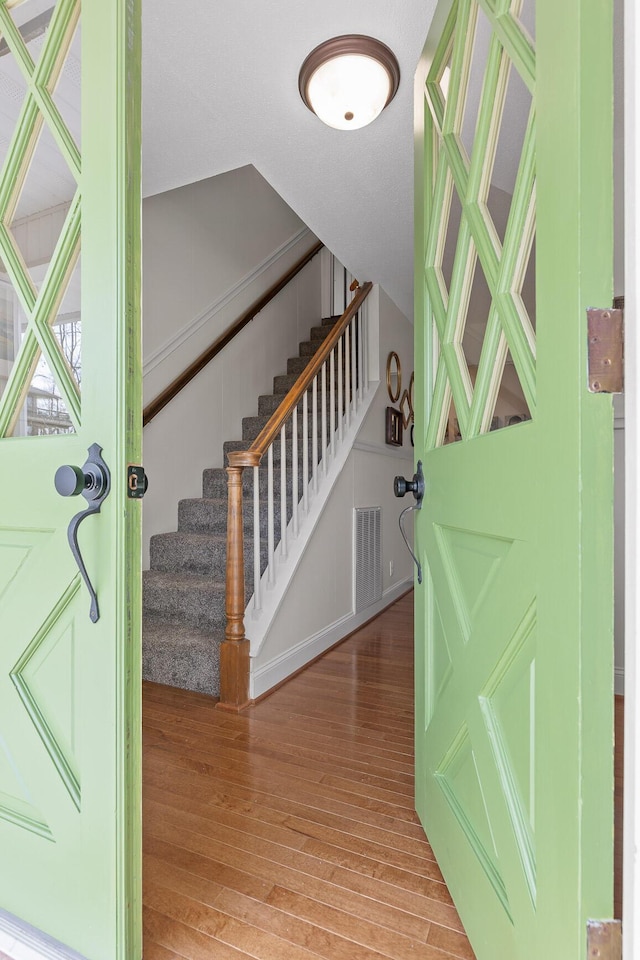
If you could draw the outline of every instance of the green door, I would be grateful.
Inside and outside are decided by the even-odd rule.
[[[0,909],[0,932],[8,914],[34,926],[92,960],[134,960],[141,955],[139,912],[139,541],[140,503],[127,498],[127,463],[140,463],[139,242],[140,208],[139,167],[139,5],[137,0],[0,0]],[[92,444],[101,446],[112,484],[100,512],[80,522],[78,543],[100,606],[97,622],[90,620],[90,598],[66,537],[71,518],[89,505],[82,496],[65,498],[54,489],[55,471],[64,464],[83,467]]]
[[[427,43],[416,83],[417,206],[416,211],[416,454],[423,460],[427,493],[416,526],[417,549],[425,570],[424,584],[416,587],[417,700],[416,705],[417,807],[479,960],[582,960],[586,955],[586,920],[612,917],[612,655],[612,398],[588,392],[586,308],[612,305],[612,14],[610,0],[536,0],[468,0],[441,0]]]

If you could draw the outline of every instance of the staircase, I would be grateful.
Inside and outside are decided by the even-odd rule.
[[[224,638],[227,513],[227,474],[223,467],[205,469],[203,476],[203,497],[178,502],[178,531],[153,536],[150,543],[151,569],[143,573],[143,675],[145,679],[217,696],[219,692],[219,646]],[[285,397],[339,318],[331,317],[311,329],[310,340],[300,343],[299,356],[288,359],[286,374],[275,376],[273,393],[259,397],[257,415],[242,420],[242,439],[224,442],[223,456],[225,464],[228,452],[248,449]],[[253,591],[253,522],[252,479],[247,469],[243,481],[244,502],[243,509],[245,572],[245,603]],[[266,568],[266,496],[267,472],[266,460],[260,468],[261,534],[261,572]],[[302,448],[303,425],[301,414],[298,418],[298,446]],[[280,512],[280,489],[278,485],[273,494]],[[288,512],[290,517],[291,485],[287,487]],[[277,447],[273,462],[279,467]],[[302,476],[300,471],[298,489],[302,491]],[[292,457],[290,444],[286,456]]]

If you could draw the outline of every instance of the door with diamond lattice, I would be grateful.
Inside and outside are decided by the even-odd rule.
[[[133,960],[141,955],[139,917],[139,502],[127,499],[127,463],[140,463],[139,242],[139,0],[0,0],[0,935],[27,923],[92,960]],[[93,444],[101,446],[112,484],[100,512],[81,521],[77,541],[100,607],[97,622],[90,620],[90,596],[68,542],[69,523],[91,500],[60,496],[53,483],[61,465],[83,466]]]
[[[578,960],[586,956],[586,919],[612,917],[612,712],[613,708],[612,575],[612,398],[588,392],[586,308],[612,305],[612,12],[606,0],[441,0],[436,13],[416,80],[416,454],[423,460],[427,491],[416,524],[417,551],[425,570],[424,584],[416,587],[416,806],[479,960]]]

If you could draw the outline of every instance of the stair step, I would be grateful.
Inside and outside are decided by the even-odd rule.
[[[334,321],[325,323],[324,320],[321,325],[312,327],[310,331],[310,340],[321,341],[327,337],[335,325],[337,321],[333,320]]]
[[[256,439],[264,427],[269,422],[270,415],[261,416],[247,417],[242,419],[242,433],[243,441],[252,441]],[[302,441],[304,426],[304,419],[300,414],[297,419],[297,434],[300,447]],[[312,408],[310,403],[309,408],[307,422],[309,442],[311,442],[312,422]],[[318,398],[317,416],[318,422],[318,437],[322,435],[320,398]],[[290,441],[293,434],[291,418],[286,425],[285,434],[288,441]],[[328,439],[330,435],[330,415],[327,409],[327,435]]]
[[[321,325],[333,327],[341,319],[341,315],[334,315],[329,317],[321,319]]]
[[[273,393],[283,395],[289,392],[296,382],[298,378],[298,374],[285,374],[283,375],[278,375],[273,378]]]
[[[303,357],[292,357],[287,360],[287,375],[295,374],[298,377],[308,365],[311,360],[311,356],[305,356]]]
[[[150,542],[150,553],[151,569],[160,571],[204,575],[218,574],[218,579],[224,580],[226,565],[226,534],[216,534],[188,533],[180,531],[154,535]]]
[[[228,453],[248,450],[253,442],[252,440],[245,440],[241,441],[228,441],[223,444],[224,450],[225,463],[228,463]],[[273,449],[273,460],[274,468],[280,471],[281,459],[281,444],[279,438],[275,442]],[[286,464],[290,470],[293,461],[293,445],[291,441],[291,436],[287,436],[286,459]],[[312,444],[311,431],[309,431],[308,442],[308,451],[309,463],[311,463],[312,455]],[[299,436],[298,445],[298,459],[301,464],[302,459],[303,447],[302,438]],[[266,453],[262,459],[260,465],[261,470],[268,470],[268,456]],[[318,445],[318,463],[321,459],[321,441],[319,438]],[[328,435],[330,431],[330,423],[327,429]],[[245,468],[246,471],[252,468]]]
[[[284,398],[283,394],[273,394],[261,395],[258,399],[258,416],[264,416],[269,417],[278,409]],[[312,387],[307,392],[307,414],[310,424],[312,417]],[[303,413],[303,401],[300,401],[297,406],[299,424],[301,420]],[[321,411],[321,389],[319,389],[317,402],[319,416]],[[334,406],[336,411],[338,410],[338,399],[336,390],[335,402]],[[327,377],[327,409],[328,405],[329,376]]]
[[[142,667],[144,679],[215,696],[219,694],[219,646],[224,637],[223,629],[204,631],[184,623],[178,624],[147,615],[143,619],[142,642]]]
[[[322,340],[310,340],[306,341],[300,342],[299,347],[299,353],[300,357],[312,357],[322,345]]]
[[[225,621],[225,583],[208,577],[182,573],[173,573],[153,570],[143,572],[143,613],[174,623],[190,625],[205,631],[222,629]]]
[[[226,536],[227,522],[227,498],[194,498],[180,501],[178,507],[178,518],[179,532],[210,535]],[[249,549],[253,539],[253,496],[249,495],[243,498],[243,526],[245,542],[245,549]],[[261,513],[261,541],[266,543],[267,531],[267,500],[259,500]],[[279,498],[274,500],[275,527],[279,530],[280,514],[279,515],[280,503]],[[287,518],[291,518],[292,508],[290,498],[287,507]]]
[[[224,468],[208,468],[203,471],[203,498],[208,499],[227,498],[227,474]],[[243,498],[253,498],[253,478],[251,470],[245,470],[243,474]],[[268,491],[268,471],[260,469],[259,474],[259,488],[261,500],[266,500]],[[277,501],[279,511],[280,491],[280,476],[274,474],[273,488],[274,492],[274,500]],[[291,474],[288,470],[286,491],[289,499],[292,493],[292,479]],[[298,488],[301,497],[302,487],[302,468],[298,473]]]
[[[226,536],[227,524],[227,497],[223,498],[190,498],[179,501],[178,508],[178,530],[182,533],[188,533]],[[253,504],[248,498],[243,501],[243,510],[244,528],[248,533],[253,527]]]

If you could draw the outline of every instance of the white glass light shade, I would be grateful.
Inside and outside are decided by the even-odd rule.
[[[304,104],[329,126],[343,130],[355,130],[373,121],[395,96],[400,82],[400,72],[397,60],[390,48],[380,41],[369,36],[350,34],[329,39],[317,46],[307,57],[301,67],[298,80],[299,91]]]
[[[314,112],[326,124],[337,129],[358,129],[372,122],[383,110],[389,98],[391,87],[391,78],[382,64],[370,57],[362,55],[345,55],[336,57],[319,66],[309,80],[307,91],[308,99]]]

